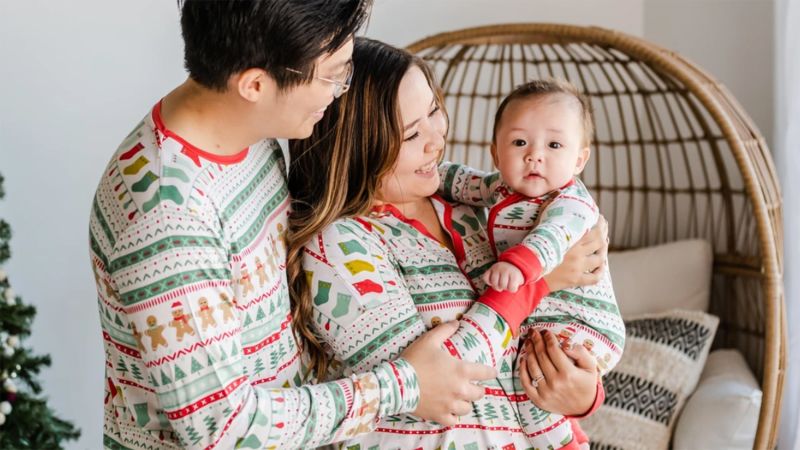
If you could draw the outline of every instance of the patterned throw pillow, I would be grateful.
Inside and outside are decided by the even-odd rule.
[[[599,450],[623,449],[627,450],[668,449],[671,434],[679,414],[689,395],[693,392],[703,368],[719,322],[719,318],[700,311],[672,310],[667,312],[642,316],[626,321],[627,334],[624,353],[618,365],[603,378],[607,397],[604,404],[595,414],[580,422],[591,441],[591,448]]]

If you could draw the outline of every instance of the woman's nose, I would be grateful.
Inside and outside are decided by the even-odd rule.
[[[438,130],[431,130],[425,148],[425,152],[432,152],[439,151],[443,149],[445,144],[445,137],[443,133],[438,132]]]
[[[435,142],[432,150],[442,150],[445,145],[446,136],[448,129],[448,123],[442,110],[436,112],[429,118],[430,132],[432,135],[431,141]]]

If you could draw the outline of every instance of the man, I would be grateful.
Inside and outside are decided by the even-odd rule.
[[[314,447],[370,431],[379,416],[412,412],[424,418],[449,424],[457,406],[481,397],[484,390],[471,382],[494,377],[493,369],[454,360],[441,349],[442,342],[457,328],[452,323],[431,331],[404,352],[399,359],[345,379],[317,385],[305,385],[301,354],[293,335],[285,270],[287,217],[289,210],[285,162],[274,138],[307,138],[331,101],[346,90],[351,72],[352,36],[368,16],[370,0],[326,0],[216,1],[188,0],[183,4],[181,22],[188,79],[162,99],[126,138],[112,158],[97,189],[90,221],[91,257],[98,290],[100,315],[106,352],[106,385],[104,441],[105,448],[281,448]]]

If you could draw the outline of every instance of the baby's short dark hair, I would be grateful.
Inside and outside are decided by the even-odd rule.
[[[589,146],[592,140],[594,130],[592,109],[590,99],[585,95],[573,84],[565,80],[550,78],[529,81],[517,87],[502,101],[497,110],[495,116],[492,141],[496,143],[497,132],[500,121],[505,110],[512,101],[555,94],[565,94],[574,97],[580,105],[581,109],[581,119],[583,131],[583,146]]]

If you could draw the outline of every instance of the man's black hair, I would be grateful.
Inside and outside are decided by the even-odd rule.
[[[185,66],[191,79],[209,88],[224,92],[231,75],[252,68],[263,68],[275,79],[280,90],[310,81],[314,75],[314,63],[319,56],[336,51],[362,26],[368,16],[372,0],[184,0],[178,2],[181,9],[181,27],[185,48],[184,52]]]

